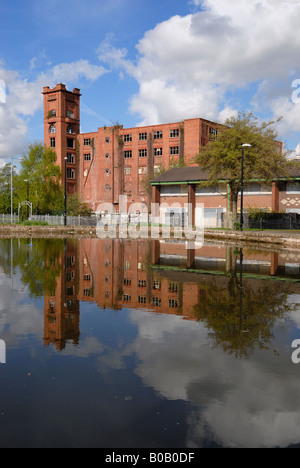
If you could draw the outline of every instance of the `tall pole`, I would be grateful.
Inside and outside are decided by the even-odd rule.
[[[27,179],[27,219],[29,219],[29,182]]]
[[[242,232],[243,230],[244,220],[243,209],[243,205],[244,187],[244,149],[245,147],[249,147],[253,146],[249,144],[245,144],[243,145],[242,146],[242,155],[241,174],[241,211],[240,228]]]
[[[23,181],[27,183],[27,219],[29,219],[29,181],[27,180],[25,180]]]
[[[18,158],[12,157],[11,160],[11,224],[13,224],[13,160],[16,159],[22,160],[22,158]]]
[[[243,215],[243,202],[244,184],[244,145],[242,148],[242,158],[241,177],[241,209],[240,228],[242,232],[243,230],[243,226],[244,222]]]
[[[13,223],[13,157],[11,160],[11,226]]]
[[[65,182],[64,186],[65,184],[64,204],[64,225],[67,226],[67,158],[65,157]]]

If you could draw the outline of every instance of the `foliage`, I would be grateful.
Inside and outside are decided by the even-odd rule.
[[[13,206],[14,212],[17,212],[19,203],[29,200],[33,205],[33,214],[40,215],[48,214],[53,215],[63,214],[64,210],[64,187],[61,183],[62,175],[60,167],[56,164],[57,158],[55,151],[40,144],[29,145],[29,151],[23,157],[19,174],[14,166],[13,169]],[[9,214],[11,210],[11,164],[8,164],[0,170],[0,213]],[[77,194],[67,197],[67,210],[69,215],[78,216],[91,216],[92,210],[85,204],[80,202]],[[26,205],[23,210],[28,210]]]
[[[176,168],[186,167],[187,165],[184,159],[180,159],[172,157],[170,160],[169,169]]]
[[[75,195],[69,195],[67,199],[67,214],[70,216],[84,216],[88,217],[92,215],[93,211],[92,209],[88,208],[88,207],[85,203],[81,203],[79,198],[77,194],[73,194]]]
[[[237,207],[238,195],[241,189],[242,144],[251,144],[252,148],[246,148],[244,160],[244,180],[261,179],[268,182],[277,177],[282,177],[287,174],[289,164],[285,155],[279,151],[278,143],[276,142],[277,134],[274,128],[275,122],[265,122],[260,124],[255,116],[251,113],[244,112],[239,114],[237,118],[233,117],[227,120],[224,126],[219,128],[219,134],[217,140],[209,143],[201,150],[200,154],[196,157],[196,161],[200,166],[209,171],[209,176],[207,185],[216,185],[220,179],[228,181],[230,188],[230,193],[233,215],[232,223],[235,224],[237,217]]]
[[[149,208],[151,203],[152,197],[152,187],[151,182],[157,177],[158,177],[164,173],[168,170],[161,163],[161,165],[155,168],[149,172],[148,173],[142,180],[142,186],[143,190],[146,194],[148,199],[149,206]]]
[[[61,183],[62,176],[60,167],[56,163],[57,157],[55,152],[51,148],[47,148],[40,144],[30,145],[28,154],[24,155],[21,165],[21,171],[15,178],[15,204],[27,200],[27,180],[29,191],[29,200],[33,205],[33,214],[55,214],[62,212],[64,199],[63,189]]]
[[[241,230],[241,223],[239,221],[235,221],[233,225],[235,230],[237,231]]]
[[[250,220],[259,221],[266,218],[267,217],[267,213],[266,210],[257,208],[249,208],[247,209],[249,217]]]
[[[9,214],[11,210],[11,164],[7,164],[2,168],[0,170],[0,213]],[[16,169],[14,165],[13,167],[13,180],[15,180],[16,176]]]

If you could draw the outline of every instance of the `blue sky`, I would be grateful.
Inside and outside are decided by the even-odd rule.
[[[260,118],[269,120],[283,117],[277,128],[280,138],[287,142],[288,149],[300,152],[300,103],[292,100],[292,82],[300,78],[299,50],[300,37],[297,33],[300,17],[300,0],[240,0],[236,2],[229,0],[118,0],[111,2],[99,0],[0,0],[0,82],[6,85],[6,102],[0,97],[0,165],[8,158],[24,153],[29,143],[43,140],[42,88],[64,82],[70,90],[78,86],[82,91],[81,131],[96,131],[98,127],[118,122],[126,127],[180,121],[185,118],[202,117],[222,122],[241,111],[251,111]]]

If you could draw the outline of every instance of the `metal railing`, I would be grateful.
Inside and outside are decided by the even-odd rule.
[[[67,216],[67,226],[72,226],[76,227],[85,226],[97,226],[97,217],[71,216]],[[64,226],[64,215],[53,216],[47,215],[33,215],[30,219],[30,221],[44,222],[49,225],[56,226]]]
[[[244,229],[272,230],[300,230],[300,214],[294,213],[264,213],[256,219],[251,218],[246,211],[244,214]],[[232,214],[230,213],[222,213],[222,227],[226,228],[230,227],[230,223]],[[240,222],[240,214],[238,214],[237,222]]]
[[[17,223],[19,220],[19,219],[18,215],[13,215],[12,219],[10,214],[0,214],[0,224],[11,224],[11,218],[13,222],[13,223]]]

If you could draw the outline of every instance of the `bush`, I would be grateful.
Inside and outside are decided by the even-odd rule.
[[[239,221],[235,221],[237,222],[234,222],[234,230],[236,231],[240,231],[241,229],[241,225]]]
[[[249,220],[254,221],[259,221],[263,219],[266,219],[268,215],[268,213],[265,209],[253,208],[249,208],[248,210]]]

